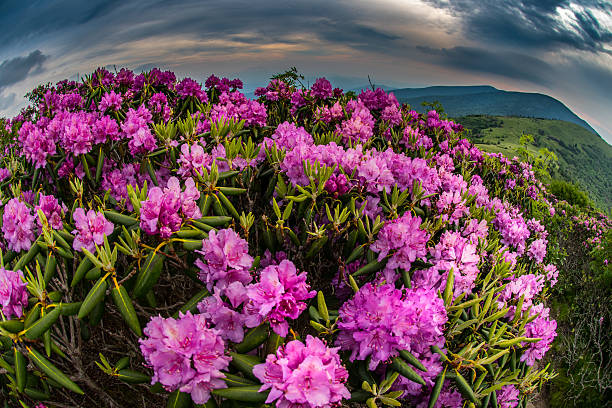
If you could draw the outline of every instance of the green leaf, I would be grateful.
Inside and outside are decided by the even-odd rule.
[[[74,275],[71,283],[71,287],[73,287],[77,285],[83,278],[87,272],[91,269],[92,269],[93,265],[92,261],[86,256],[80,262]]]
[[[14,348],[14,352],[15,364],[14,362],[15,370],[15,374],[17,386],[19,392],[23,392],[25,387],[26,381],[26,363],[25,358],[21,352],[16,348]]]
[[[267,324],[262,324],[248,331],[241,343],[235,345],[235,350],[239,353],[245,353],[255,349],[265,342],[269,336],[269,328]]]
[[[231,196],[238,195],[245,193],[247,190],[243,188],[227,187],[217,187],[217,189],[223,193],[223,194]]]
[[[257,385],[252,381],[243,377],[227,373],[224,373],[225,376],[224,380],[229,387],[237,387],[250,386]]]
[[[111,294],[114,302],[118,308],[121,314],[127,323],[130,328],[137,336],[142,337],[142,332],[141,327],[132,302],[126,290],[123,285],[112,287]]]
[[[200,239],[197,240],[185,239],[182,243],[183,248],[188,251],[193,251],[201,249],[203,245],[203,241]]]
[[[253,374],[253,367],[258,364],[261,364],[261,360],[255,356],[231,352],[230,355],[233,358],[230,364],[250,378],[257,380],[257,378]]]
[[[224,208],[232,215],[234,219],[239,220],[240,216],[235,208],[228,198],[221,191],[217,191],[217,196],[223,205]]]
[[[447,307],[451,305],[452,301],[454,285],[454,273],[453,268],[451,268],[448,273],[446,284],[443,294],[443,298],[444,302]]]
[[[39,390],[27,387],[24,389],[24,393],[29,397],[35,400],[42,401],[48,400],[52,397],[51,396],[49,392],[43,392]]]
[[[128,356],[125,356],[118,360],[118,361],[115,366],[115,370],[119,371],[122,370],[128,366],[130,360]]]
[[[437,377],[432,391],[429,400],[428,404],[428,408],[434,408],[435,406],[443,386],[445,379],[446,369],[444,369]]]
[[[323,293],[322,291],[319,291],[317,295],[317,299],[318,309],[319,314],[324,321],[329,322],[329,314],[328,310]]]
[[[205,232],[198,229],[190,228],[184,228],[176,232],[177,236],[181,237],[179,238],[200,239],[201,242],[201,240],[207,237],[207,235]]]
[[[401,403],[398,401],[394,399],[389,398],[384,396],[380,396],[378,397],[382,403],[389,406],[400,407],[401,407]]]
[[[40,250],[40,246],[36,242],[32,244],[32,245],[26,254],[23,255],[15,265],[12,269],[16,271],[19,270],[23,270],[24,267],[30,263],[39,252]]]
[[[454,379],[458,389],[465,399],[467,399],[474,403],[474,404],[479,405],[479,402],[475,395],[475,394],[471,387],[462,375],[457,371],[455,371],[455,375]]]
[[[179,312],[185,313],[188,311],[194,312],[196,309],[198,304],[201,300],[210,295],[207,289],[203,289],[200,291],[185,303],[183,307],[172,316],[176,319],[179,315]]]
[[[9,320],[5,321],[1,321],[0,323],[0,327],[7,331],[11,333],[18,333],[22,331],[24,327],[24,323],[20,321],[16,320]]]
[[[163,253],[155,253],[151,252],[144,262],[138,275],[134,290],[134,295],[137,297],[143,297],[157,282],[163,269],[164,258]]]
[[[84,393],[78,385],[71,380],[61,371],[49,361],[38,352],[34,349],[28,348],[29,357],[33,363],[37,366],[46,374],[52,379],[64,387],[76,393],[83,395]]]
[[[230,222],[231,222],[232,218],[227,216],[205,216],[195,221],[214,227],[225,226]]]
[[[117,378],[122,381],[128,383],[136,384],[143,383],[150,383],[151,379],[149,375],[134,370],[128,369],[121,369],[116,374]]]
[[[419,384],[424,385],[426,384],[422,377],[418,374],[405,362],[399,357],[392,358],[392,366],[394,370],[395,370],[403,376],[408,379]]]
[[[190,394],[179,392],[181,391],[177,390],[170,394],[166,407],[169,408],[188,408],[192,407],[192,400]]]
[[[27,329],[26,329],[24,334],[29,340],[33,340],[38,338],[52,326],[58,319],[60,315],[61,311],[61,306],[55,307],[52,311],[48,312],[40,319],[34,323]]]
[[[105,156],[103,151],[102,146],[100,146],[97,163],[96,170],[95,179],[95,183],[98,184],[100,180],[102,173],[104,161]]]
[[[251,386],[233,387],[221,389],[216,389],[212,390],[212,394],[223,398],[236,401],[247,402],[254,402],[261,403],[265,402],[268,396],[269,392],[268,390],[261,392],[258,390],[262,387],[259,385],[253,385]]]
[[[44,278],[45,283],[49,283],[49,282],[53,277],[54,276],[56,271],[57,261],[56,257],[52,254],[50,253],[47,258],[45,265]]]
[[[327,235],[325,235],[313,242],[313,243],[309,249],[305,256],[307,260],[308,259],[314,256],[319,253],[328,240],[329,239]]]
[[[106,218],[114,223],[127,226],[130,226],[138,223],[138,219],[110,210],[106,210],[108,211],[104,211],[104,215]]]
[[[106,279],[108,275],[105,275],[96,282],[85,298],[81,306],[77,315],[78,319],[82,319],[88,315],[104,298],[107,287]]]
[[[40,315],[41,307],[42,307],[40,303],[37,303],[28,313],[24,321],[24,326],[26,329],[28,328],[35,322],[39,319]]]
[[[71,316],[77,314],[80,309],[82,302],[74,302],[72,303],[63,303],[60,311],[62,315],[67,316]]]
[[[353,278],[364,274],[370,274],[374,272],[376,272],[384,267],[386,263],[385,261],[381,262],[376,261],[378,260],[374,260],[362,267],[352,274]]]
[[[418,369],[422,371],[427,372],[426,368],[414,355],[409,352],[405,350],[402,350],[398,352],[403,360],[404,358],[404,360]]]

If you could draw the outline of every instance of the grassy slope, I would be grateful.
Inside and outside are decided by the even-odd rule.
[[[531,147],[535,153],[540,148],[545,147],[552,151],[558,156],[559,176],[570,181],[576,182],[589,193],[591,199],[599,206],[607,210],[612,209],[612,146],[608,145],[603,139],[578,125],[564,121],[556,120],[510,117],[468,116],[456,119],[467,128],[473,130],[474,142],[485,151],[498,152],[511,157],[516,155],[515,151],[520,146],[519,139],[523,133],[533,135],[535,147]]]
[[[418,111],[424,111],[420,103],[426,101],[430,102],[437,101],[441,103],[447,114],[454,117],[477,114],[482,115],[509,116],[544,118],[562,120],[578,124],[595,133],[593,129],[561,102],[544,94],[505,91],[488,86],[435,86],[424,88],[411,88],[392,90],[399,102],[409,104]]]

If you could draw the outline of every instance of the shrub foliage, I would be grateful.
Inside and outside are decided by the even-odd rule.
[[[32,104],[14,119],[4,122],[1,180],[2,217],[0,287],[1,395],[23,406],[171,406],[230,406],[327,407],[340,405],[457,407],[464,406],[524,406],[554,374],[542,360],[556,335],[556,324],[545,302],[557,280],[558,240],[546,227],[555,225],[555,205],[530,164],[480,151],[463,137],[463,127],[432,111],[421,115],[378,88],[357,95],[336,89],[323,77],[307,88],[294,70],[276,77],[250,101],[240,91],[243,82],[212,76],[203,84],[156,70],[138,75],[124,69],[113,74],[101,68],[82,81],[41,86],[29,94]]]

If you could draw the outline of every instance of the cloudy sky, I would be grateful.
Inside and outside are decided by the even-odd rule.
[[[545,93],[558,99],[591,124],[608,142],[612,144],[612,2],[605,0],[459,0],[278,1],[260,0],[237,1],[69,0],[24,1],[1,0],[0,9],[0,115],[13,115],[24,104],[23,95],[39,83],[56,81],[65,78],[76,79],[100,66],[128,67],[139,71],[156,66],[201,80],[210,74],[241,76],[247,91],[261,85],[273,74],[294,65],[309,78],[326,75],[337,85],[348,88],[366,85],[368,74],[376,83],[397,87],[416,87],[432,85],[472,85],[489,84],[501,89]]]

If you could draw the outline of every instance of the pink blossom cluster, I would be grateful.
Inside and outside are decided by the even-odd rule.
[[[380,88],[374,89],[376,90],[367,89],[361,92],[358,98],[360,102],[362,102],[367,109],[372,110],[382,110],[388,107],[393,105],[398,106],[399,104],[396,98],[393,93],[388,93]]]
[[[256,101],[249,100],[239,91],[229,93],[225,92],[219,96],[219,103],[213,105],[209,116],[214,123],[222,119],[226,121],[233,119],[237,121],[245,120],[245,127],[256,126],[266,126],[267,112],[265,106]]]
[[[9,320],[12,316],[19,318],[21,318],[23,314],[23,309],[28,306],[28,293],[26,289],[27,285],[24,279],[23,273],[20,270],[16,271],[7,270],[0,266],[0,305],[2,314]]]
[[[203,244],[202,249],[197,252],[203,255],[203,259],[197,259],[195,264],[200,270],[199,277],[206,285],[209,291],[216,289],[220,295],[225,294],[225,290],[233,283],[237,282],[243,286],[251,282],[252,278],[249,271],[253,263],[253,259],[248,253],[248,243],[243,239],[233,230],[228,228],[218,231],[210,231],[209,236],[203,240]],[[246,292],[243,288],[242,293]]]
[[[283,338],[287,335],[289,327],[287,319],[297,319],[306,308],[305,301],[315,296],[317,291],[309,291],[310,287],[306,282],[306,272],[299,273],[293,263],[287,260],[283,260],[277,265],[269,265],[260,272],[260,281],[248,286],[246,295],[248,299],[244,309],[249,317],[247,325],[252,328],[265,320],[269,322],[273,330]]]
[[[121,94],[115,93],[113,89],[109,92],[106,92],[103,96],[99,104],[99,110],[104,113],[109,110],[114,111],[118,111],[121,107],[123,100]]]
[[[208,97],[202,88],[201,85],[194,80],[190,78],[185,78],[175,86],[177,93],[180,97],[185,98],[190,96],[194,97],[202,103],[207,103]]]
[[[313,97],[320,99],[327,99],[333,95],[333,91],[331,83],[325,78],[318,78],[311,87],[310,92]]]
[[[148,153],[154,150],[157,146],[156,138],[150,131],[149,124],[151,122],[152,116],[149,110],[143,104],[136,110],[130,108],[126,115],[126,118],[124,122],[121,126],[123,133],[129,140],[128,146],[132,155]]]
[[[188,178],[185,182],[185,188],[183,191],[179,181],[176,177],[172,177],[167,181],[167,186],[163,189],[157,186],[150,189],[146,200],[141,203],[140,218],[140,226],[147,234],[152,235],[158,234],[164,239],[169,238],[171,234],[179,230],[184,219],[196,219],[201,218],[201,213],[197,204],[200,194],[192,178]]]
[[[525,325],[525,336],[531,338],[541,338],[540,341],[533,343],[521,343],[528,348],[521,355],[520,361],[524,361],[528,366],[533,366],[536,361],[542,359],[547,351],[549,350],[556,335],[557,324],[555,320],[550,318],[550,308],[545,308],[542,303],[532,307],[530,314],[532,316],[539,315],[533,320]]]
[[[389,257],[386,267],[389,269],[395,269],[400,268],[404,270],[409,271],[413,262],[418,259],[425,257],[427,253],[426,246],[430,234],[427,231],[420,228],[422,219],[407,212],[401,217],[386,223],[378,235],[376,240],[370,247],[371,250],[378,253],[378,260],[381,261],[387,257]]]
[[[45,216],[49,224],[53,229],[58,230],[63,229],[63,221],[62,223],[63,214],[68,211],[65,205],[61,207],[57,199],[57,198],[52,195],[47,195],[41,194],[39,197],[39,203],[34,209],[35,214],[36,214],[38,210],[41,210]],[[37,215],[34,216],[37,216],[38,225],[42,227],[42,224],[40,220]]]
[[[249,271],[254,259],[249,255],[247,242],[231,229],[224,229],[217,232],[211,231],[208,238],[204,239],[202,250],[198,251],[204,257],[195,261],[200,270],[200,278],[215,295],[199,303],[199,309],[216,328],[224,328],[224,337],[234,342],[241,341],[243,334],[243,326],[255,327],[264,322],[269,322],[273,330],[283,337],[287,335],[289,327],[287,319],[296,319],[306,308],[305,301],[315,296],[316,292],[311,290],[306,281],[306,273],[298,273],[294,264],[284,258],[278,262],[272,261],[259,273],[259,282],[249,284],[253,279]],[[223,300],[222,295],[229,300],[229,304]],[[239,311],[242,305],[243,311]]]
[[[366,143],[373,135],[375,121],[369,109],[362,103],[358,101],[352,100],[346,104],[346,111],[350,114],[349,118],[343,121],[341,125],[337,125],[336,132],[342,135],[344,143]]]
[[[263,96],[266,100],[271,101],[276,101],[280,99],[290,99],[292,95],[292,91],[290,87],[283,81],[279,79],[274,79],[265,87],[260,87],[255,90],[255,96]]]
[[[18,198],[12,198],[6,204],[3,209],[2,222],[2,231],[5,239],[8,244],[8,248],[16,252],[24,250],[29,250],[35,238],[34,231],[34,222],[35,218],[27,205]]]
[[[459,296],[462,293],[471,293],[474,285],[474,282],[479,272],[478,265],[480,261],[480,257],[477,253],[477,249],[475,245],[471,243],[469,239],[456,232],[450,231],[445,231],[440,238],[440,241],[432,248],[430,248],[430,257],[429,262],[433,264],[432,268],[414,271],[414,284],[436,290],[444,291],[449,271],[453,269],[454,283],[453,297]]]
[[[139,340],[141,351],[147,364],[153,369],[154,373],[152,384],[159,383],[169,391],[178,389],[182,392],[191,394],[192,400],[198,404],[204,404],[209,400],[211,390],[228,387],[223,380],[226,376],[220,371],[227,368],[231,358],[225,355],[225,344],[218,331],[207,326],[204,316],[200,315],[193,315],[188,312],[177,319],[171,318],[153,317],[144,329],[145,338]]]
[[[236,78],[231,80],[228,78],[219,78],[214,75],[210,75],[205,82],[206,88],[216,91],[220,93],[238,90],[243,88],[243,83],[240,79]]]
[[[275,354],[268,354],[265,363],[254,366],[253,373],[263,384],[260,391],[271,389],[265,403],[271,404],[276,400],[276,408],[334,408],[344,399],[350,399],[350,394],[345,385],[348,379],[348,372],[343,366],[338,354],[338,348],[329,348],[321,339],[308,335],[305,344],[297,340],[293,340],[278,348]]]
[[[500,408],[515,408],[519,405],[519,401],[520,395],[519,390],[513,385],[504,385],[500,390],[496,392],[497,401]]]
[[[22,154],[38,168],[45,167],[47,156],[52,155],[56,153],[56,145],[55,140],[50,137],[52,135],[45,135],[45,131],[38,126],[28,121],[23,124],[18,133],[18,140],[23,150]]]
[[[407,350],[416,355],[431,355],[429,347],[435,345],[442,347],[444,343],[443,327],[447,320],[446,311],[443,302],[434,291],[422,288],[397,290],[392,284],[376,285],[368,282],[357,292],[353,298],[343,304],[339,311],[339,334],[336,342],[342,349],[351,351],[350,361],[370,359],[369,367],[372,371],[380,364],[397,355],[400,350]]]
[[[84,209],[79,207],[73,213],[74,220],[76,229],[71,232],[76,235],[73,242],[73,248],[77,251],[82,251],[82,247],[95,254],[95,245],[102,245],[104,242],[104,236],[112,233],[114,229],[113,223],[107,220],[102,212],[97,212],[90,209],[86,214]]]

